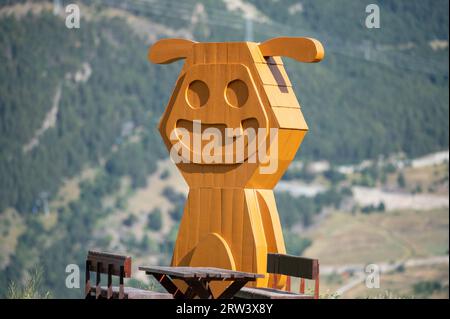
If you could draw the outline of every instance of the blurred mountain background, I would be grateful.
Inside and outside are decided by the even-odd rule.
[[[88,248],[127,253],[134,257],[135,264],[169,264],[188,188],[171,162],[157,130],[157,124],[166,105],[183,62],[160,66],[150,64],[146,58],[148,47],[159,38],[179,37],[202,41],[261,41],[278,36],[305,36],[318,38],[324,45],[327,57],[319,64],[307,65],[283,59],[310,129],[294,162],[276,189],[277,202],[289,254],[319,257],[323,270],[322,290],[326,296],[359,297],[448,297],[448,206],[449,89],[448,0],[380,1],[381,29],[365,28],[367,1],[246,0],[186,1],[140,0],[128,1],[108,0],[72,1],[80,6],[81,26],[78,30],[65,28],[66,7],[71,1],[0,1],[0,297],[8,297],[11,281],[21,286],[38,267],[42,274],[41,289],[58,298],[80,298],[83,290],[65,288],[66,265],[76,263],[83,269]],[[364,266],[374,262],[382,268],[381,289],[367,289],[364,284]],[[150,284],[141,273],[128,284],[139,286]]]

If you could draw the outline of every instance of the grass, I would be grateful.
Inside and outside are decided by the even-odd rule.
[[[322,286],[322,288],[319,288],[319,299],[337,299],[340,297],[335,291],[336,289],[331,290],[333,289],[326,288],[325,290]],[[290,291],[297,293],[299,293],[300,289],[300,279],[295,277],[291,277],[291,289]],[[310,280],[305,280],[305,294],[312,295],[314,294],[314,281]]]
[[[387,298],[391,299],[402,298],[449,298],[449,292],[448,285],[449,275],[448,264],[446,265],[441,265],[407,268],[401,272],[393,272],[386,274],[381,274],[380,289],[367,289],[363,283],[357,286],[345,295],[346,298]]]
[[[358,214],[354,216],[347,213],[337,212],[333,214],[320,226],[308,233],[302,235],[312,239],[313,244],[305,251],[305,256],[320,258],[322,265],[333,265],[357,263],[364,264],[374,262],[381,262],[398,261],[409,258],[418,257],[424,257],[447,254],[449,247],[448,242],[449,216],[448,209],[437,209],[429,211],[400,211],[369,214]]]
[[[15,282],[11,282],[8,288],[7,297],[9,299],[47,299],[51,298],[50,292],[41,290],[43,272],[42,268],[36,267],[28,274],[28,278],[25,283],[21,285]]]
[[[422,167],[406,167],[403,171],[405,179],[406,189],[411,192],[419,190],[425,193],[432,193],[442,195],[448,194],[448,177],[449,167],[447,162],[442,164]],[[397,185],[398,172],[387,175],[387,186],[392,187],[396,187]]]
[[[397,211],[368,214],[360,214],[352,215],[348,213],[338,212],[331,214],[320,226],[302,235],[312,239],[312,245],[306,249],[304,256],[319,258],[321,266],[378,263],[387,263],[414,258],[448,255],[449,245],[449,213],[448,208],[425,211]],[[432,266],[417,266],[381,274],[381,287],[377,289],[368,289],[363,282],[345,293],[341,298],[448,298],[448,287],[449,273],[448,264],[436,264]],[[322,274],[321,279],[321,292],[335,291],[350,281],[352,277],[348,274],[334,274],[328,275]]]

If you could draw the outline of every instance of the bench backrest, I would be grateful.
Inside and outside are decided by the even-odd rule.
[[[94,271],[100,273],[111,273],[111,275],[120,276],[122,275],[125,278],[131,278],[131,257],[110,253],[95,251],[90,250],[88,253],[86,262],[89,269],[89,271]]]
[[[317,279],[319,275],[319,263],[318,259],[314,259],[282,254],[275,254],[269,253],[267,261],[267,273],[279,274],[301,278],[313,280]]]
[[[86,267],[85,294],[86,298],[91,298],[91,292],[90,271],[96,271],[96,280],[95,297],[99,299],[101,292],[100,284],[101,280],[101,274],[108,274],[107,287],[107,299],[112,298],[113,294],[112,287],[112,275],[119,276],[119,299],[124,298],[124,278],[131,278],[131,257],[110,253],[95,251],[90,250],[88,253],[86,261]]]

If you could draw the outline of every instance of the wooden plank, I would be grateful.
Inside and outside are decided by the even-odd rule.
[[[270,85],[282,87],[292,87],[292,83],[291,83],[287,74],[283,66],[283,65],[272,64],[260,63],[254,63],[260,77],[262,84],[266,85]]]
[[[219,273],[213,273],[203,269],[203,267],[176,267],[154,266],[150,267],[139,267],[139,271],[140,270],[146,271],[147,274],[159,274],[178,277],[179,278],[189,278],[210,277],[219,277]]]
[[[159,274],[164,275],[175,276],[183,278],[187,278],[192,277],[196,274],[192,272],[187,269],[192,267],[163,267],[159,266],[145,267],[142,266],[138,269],[144,271],[148,274]]]
[[[242,299],[313,299],[313,295],[298,294],[281,290],[274,289],[268,288],[252,288],[244,287],[239,291],[235,294],[235,298]]]
[[[104,252],[96,251],[88,251],[87,261],[90,261],[89,266],[89,271],[97,271],[98,265],[101,265],[100,273],[107,273],[109,265],[112,265],[111,274],[118,276],[120,275],[120,267],[123,266],[124,268],[124,274],[126,278],[131,277],[131,257],[122,255]]]
[[[186,279],[185,281],[192,289],[194,293],[194,295],[196,295],[203,299],[208,299],[212,298],[212,294],[209,288],[203,281],[196,279]]]
[[[282,107],[300,109],[300,105],[298,100],[292,87],[287,87],[289,86],[284,87],[276,85],[272,85],[264,84],[263,88],[267,95],[269,102],[272,107]]]
[[[200,267],[203,275],[203,278],[210,278],[225,279],[232,278],[232,276],[231,274],[216,268],[210,267]]]
[[[209,271],[213,271],[221,273],[225,275],[226,274],[232,275],[235,278],[263,278],[264,276],[263,274],[259,274],[246,272],[232,270],[226,269],[217,268],[213,267],[204,267],[205,269]]]
[[[314,259],[282,254],[268,254],[268,260],[267,271],[271,273],[281,274],[291,276],[308,279],[317,279],[319,272],[319,263],[317,259]]]
[[[124,299],[173,299],[172,294],[140,289],[129,287],[124,288]],[[100,299],[108,299],[108,287],[102,286],[101,288]],[[112,299],[119,299],[119,287],[113,285],[112,290]]]
[[[275,115],[279,125],[281,129],[303,130],[304,131],[308,130],[307,124],[300,109],[293,108],[287,107],[271,107]]]
[[[148,274],[159,274],[171,276],[175,276],[181,278],[216,278],[220,279],[247,278],[253,279],[258,278],[262,278],[265,276],[263,274],[259,274],[237,271],[219,268],[211,267],[181,267],[159,266],[140,266],[138,269],[144,271]]]
[[[241,290],[241,289],[248,281],[249,280],[242,279],[234,281],[229,287],[228,286],[225,290],[217,299],[231,299],[237,292]]]
[[[161,274],[153,274],[153,275],[158,281],[169,293],[173,295],[174,298],[183,298],[184,296],[183,292],[179,290],[179,288],[174,284],[170,278],[165,275]]]

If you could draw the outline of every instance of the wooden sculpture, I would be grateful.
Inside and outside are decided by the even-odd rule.
[[[243,42],[201,43],[180,39],[161,39],[150,48],[148,57],[153,63],[166,64],[181,59],[185,61],[170,100],[159,124],[159,130],[166,145],[171,152],[178,143],[177,153],[185,151],[195,160],[178,162],[177,166],[189,186],[189,192],[173,253],[172,266],[210,266],[266,274],[267,253],[285,253],[285,246],[274,196],[273,189],[293,159],[308,129],[280,56],[286,56],[302,62],[318,62],[324,57],[324,49],[318,40],[307,38],[284,37],[271,39],[263,43]],[[240,162],[236,160],[237,155],[229,152],[223,146],[218,156],[222,159],[229,156],[236,161],[213,162],[204,160],[198,150],[190,146],[196,143],[180,143],[176,130],[181,128],[190,133],[190,142],[213,126],[223,133],[226,128],[241,130],[253,128],[277,129],[275,139],[267,134],[265,140],[256,142],[256,152],[264,148],[268,153],[273,143],[277,143],[274,154],[270,154],[277,162],[276,169],[268,173],[262,169],[266,164],[259,159],[255,162],[249,161],[249,145],[253,142],[247,135],[244,144],[248,152]],[[258,287],[276,287],[282,289],[286,280],[284,276],[278,277],[269,274],[254,283]],[[200,131],[194,129],[196,121],[203,123]],[[201,140],[201,147],[208,142]],[[230,141],[236,143],[236,137]]]

